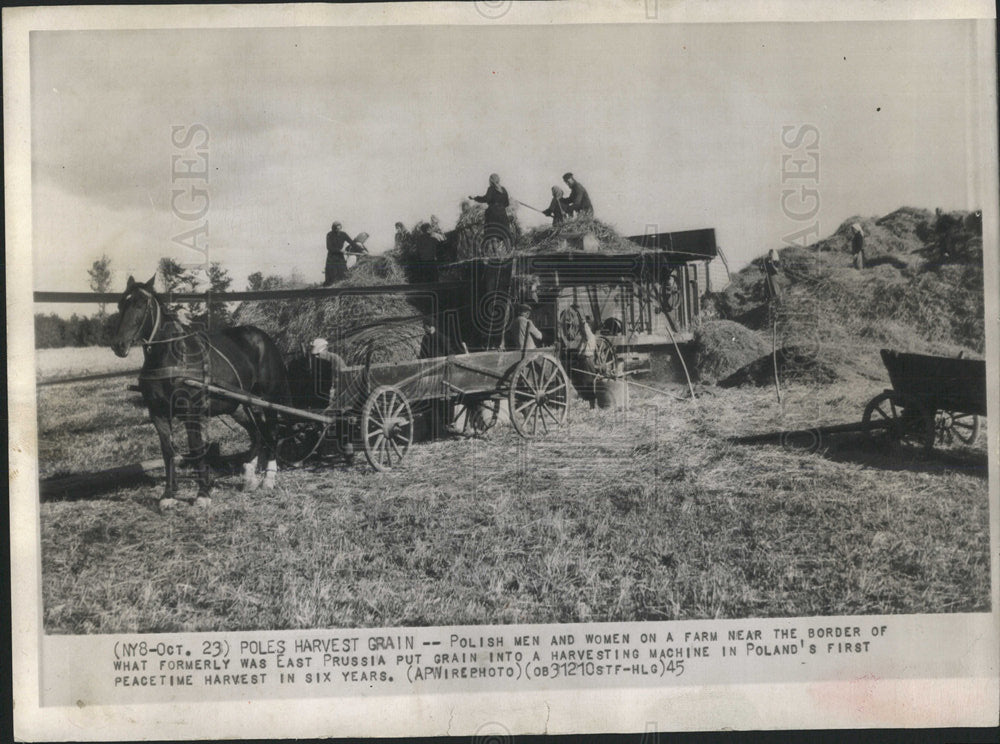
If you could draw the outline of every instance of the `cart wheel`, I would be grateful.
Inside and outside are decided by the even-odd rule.
[[[496,399],[486,399],[465,402],[456,406],[456,412],[452,422],[456,427],[458,420],[464,416],[461,434],[469,436],[483,436],[497,423],[500,401]]]
[[[279,439],[276,448],[276,456],[282,465],[295,467],[300,465],[316,452],[323,440],[327,430],[326,426],[302,422],[296,422],[290,426],[287,434]]]
[[[385,471],[400,463],[404,458],[413,438],[413,418],[410,406],[402,392],[397,388],[390,386],[380,386],[373,391],[362,408],[361,427],[362,443],[367,460],[377,471]]]
[[[935,437],[934,415],[927,413],[922,405],[914,400],[906,400],[906,406],[902,405],[902,398],[894,391],[886,391],[873,398],[867,405],[863,415],[863,428],[873,440],[879,440],[879,432],[882,432],[882,438],[899,443],[921,447],[928,452],[933,448]]]
[[[552,426],[559,427],[565,423],[568,412],[568,380],[561,364],[554,358],[546,354],[541,354],[522,359],[515,368],[511,377],[508,399],[511,420],[516,430],[522,437],[532,438],[539,433],[547,434]]]
[[[961,443],[967,445],[972,444],[978,436],[980,425],[978,416],[974,414],[967,414],[951,411],[938,411],[935,417],[935,436],[937,444],[950,445],[956,440]]]
[[[617,376],[617,356],[613,345],[610,340],[603,336],[597,336],[594,358],[595,368],[602,377],[613,378]]]
[[[572,349],[578,346],[582,337],[581,334],[582,324],[584,321],[579,311],[574,308],[567,308],[560,312],[559,317],[558,329],[559,339],[564,349]]]

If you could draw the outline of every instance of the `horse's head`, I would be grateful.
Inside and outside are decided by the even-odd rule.
[[[126,289],[118,303],[119,318],[117,327],[112,340],[111,349],[120,357],[125,357],[136,341],[149,342],[155,334],[162,312],[153,290],[155,275],[147,283],[136,282],[133,277],[129,276]]]

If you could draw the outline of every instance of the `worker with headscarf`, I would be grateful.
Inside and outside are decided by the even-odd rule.
[[[563,204],[564,200],[564,193],[561,187],[557,186],[553,186],[551,190],[552,194],[552,198],[549,207],[541,213],[552,218],[552,225],[555,226],[562,224],[566,218],[566,212]]]
[[[512,243],[512,237],[509,217],[507,211],[510,205],[510,200],[507,190],[501,185],[499,175],[494,173],[489,176],[489,185],[485,194],[481,196],[468,196],[475,202],[486,204],[483,241],[494,239],[504,240],[508,244]]]
[[[345,244],[349,243],[358,253],[364,252],[365,249],[361,246],[344,231],[340,222],[334,222],[326,237],[327,258],[326,262],[324,288],[345,278],[347,273],[347,258],[345,254]]]

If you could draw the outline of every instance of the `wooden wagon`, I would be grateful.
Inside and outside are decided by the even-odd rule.
[[[327,376],[317,374],[313,381],[319,385],[311,399],[320,405],[286,406],[193,379],[188,384],[263,409],[271,409],[283,415],[285,422],[277,456],[288,465],[302,462],[326,444],[332,443],[350,464],[359,446],[374,469],[387,470],[401,463],[414,439],[414,409],[417,405],[437,411],[447,411],[452,421],[462,419],[464,430],[482,435],[498,421],[502,403],[506,402],[511,424],[522,437],[531,438],[548,434],[564,424],[568,415],[569,383],[563,367],[550,348],[511,351],[489,350],[448,356],[391,363],[372,363],[340,367]]]
[[[870,401],[865,408],[862,425],[872,437],[886,437],[897,442],[916,445],[929,452],[936,444],[950,444],[956,441],[963,444],[972,444],[979,432],[979,416],[986,416],[986,369],[984,361],[899,352],[883,349],[880,353],[892,385]]]

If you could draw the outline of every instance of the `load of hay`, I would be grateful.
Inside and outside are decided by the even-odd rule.
[[[729,376],[770,352],[770,347],[755,333],[741,324],[726,320],[717,320],[704,322],[695,330],[692,345],[694,364],[694,374],[699,381],[707,383],[714,383]]]
[[[576,252],[593,252],[627,254],[640,252],[640,247],[622,235],[612,226],[588,215],[580,215],[557,225],[534,228],[525,232],[518,241],[516,248],[518,252],[534,254]]]
[[[413,306],[402,294],[355,296],[349,295],[316,299],[243,302],[234,313],[234,323],[255,325],[266,331],[286,354],[295,354],[317,337],[328,339],[331,350],[341,354],[349,364],[363,364],[370,354],[373,363],[399,361],[416,358],[422,334],[419,309]],[[334,287],[372,287],[407,283],[404,273],[394,254],[361,257],[345,278]]]

